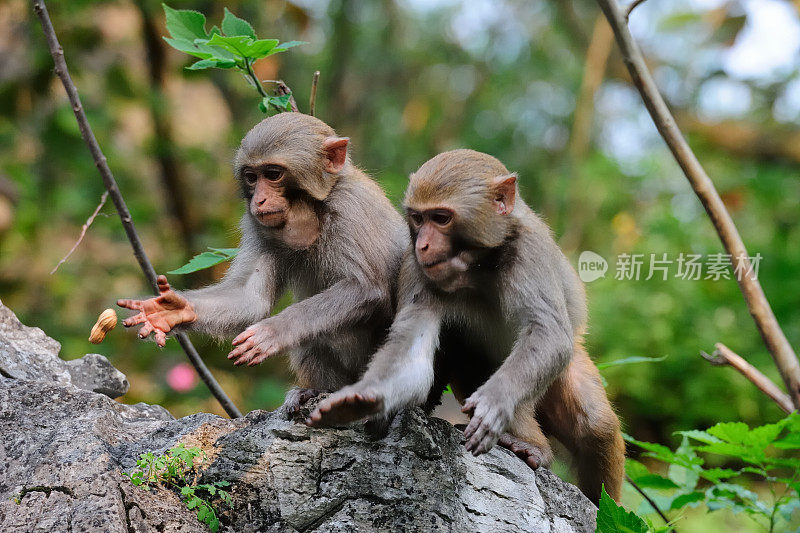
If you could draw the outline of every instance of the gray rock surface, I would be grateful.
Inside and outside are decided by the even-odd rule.
[[[594,530],[595,508],[580,492],[545,469],[534,472],[510,453],[498,448],[476,459],[464,450],[462,434],[445,421],[424,416],[418,409],[400,413],[383,439],[373,440],[357,425],[339,429],[310,429],[296,422],[284,420],[277,412],[253,411],[242,419],[230,420],[209,414],[199,414],[175,420],[159,406],[124,405],[94,391],[104,390],[104,378],[82,382],[56,361],[59,345],[36,328],[26,328],[0,303],[0,532],[137,532],[208,531],[173,491],[162,488],[147,491],[132,485],[120,472],[130,471],[141,452],[163,452],[179,443],[201,447],[207,455],[202,482],[229,480],[233,507],[221,509],[222,530],[247,532],[346,531],[562,532]],[[113,367],[93,363],[94,357],[78,365],[114,375]]]
[[[43,381],[65,385],[71,384],[79,388],[92,391],[116,398],[125,394],[129,388],[129,384],[125,376],[110,364],[106,358],[99,354],[88,354],[79,359],[65,361],[59,358],[60,343],[49,337],[40,329],[23,325],[9,308],[0,303],[0,376],[17,379]]]

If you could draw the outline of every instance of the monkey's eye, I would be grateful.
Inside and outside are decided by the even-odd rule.
[[[258,177],[256,173],[252,171],[246,171],[244,174],[244,179],[247,184],[252,186],[256,184]]]
[[[449,224],[452,219],[452,215],[442,212],[438,212],[431,215],[431,220],[436,224],[442,226]]]
[[[414,212],[410,212],[408,216],[414,226],[418,227],[422,225],[423,221],[423,216],[419,213]]]
[[[263,174],[265,178],[269,181],[274,181],[272,182],[278,181],[282,178],[284,173],[283,169],[275,167],[277,168],[269,168],[264,170]]]

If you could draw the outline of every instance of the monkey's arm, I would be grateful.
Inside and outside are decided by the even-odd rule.
[[[392,326],[386,343],[374,356],[365,374],[359,382],[344,388],[325,399],[311,415],[306,423],[316,426],[341,424],[369,416],[386,420],[404,406],[422,404],[426,400],[434,378],[434,356],[438,345],[441,316],[432,306],[414,303],[401,308]]]
[[[541,291],[526,295],[517,295],[516,301],[521,303],[517,315],[519,326],[517,337],[511,352],[494,374],[465,401],[462,411],[471,414],[471,419],[465,431],[466,447],[476,455],[487,452],[508,428],[518,404],[525,399],[535,401],[544,394],[552,382],[568,365],[573,353],[573,333],[563,298],[550,289],[546,288]]]
[[[369,286],[357,279],[344,279],[323,291],[291,305],[278,314],[252,325],[234,339],[233,344],[237,346],[228,356],[238,365],[247,363],[251,367],[271,356],[289,349],[317,336],[328,334],[368,317],[383,307],[388,311],[391,305],[389,291],[375,286]]]
[[[181,326],[181,328],[205,333],[218,337],[230,337],[240,333],[243,329],[268,315],[277,297],[279,286],[275,262],[271,255],[262,251],[256,246],[248,246],[244,238],[239,253],[220,282],[201,289],[186,291],[179,293],[191,303],[195,310],[197,317],[195,321]]]

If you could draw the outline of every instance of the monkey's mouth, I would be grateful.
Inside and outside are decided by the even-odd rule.
[[[420,264],[422,268],[426,270],[434,268],[447,262],[449,258],[440,258],[442,259],[438,259],[426,262],[421,262]]]
[[[276,226],[284,223],[286,216],[286,210],[273,210],[271,211],[262,211],[256,212],[256,216],[261,223],[267,226]]]

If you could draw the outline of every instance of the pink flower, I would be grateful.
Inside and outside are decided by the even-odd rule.
[[[198,381],[198,377],[193,368],[189,363],[184,362],[176,365],[168,371],[166,379],[169,386],[173,389],[179,392],[186,392],[194,388]]]

